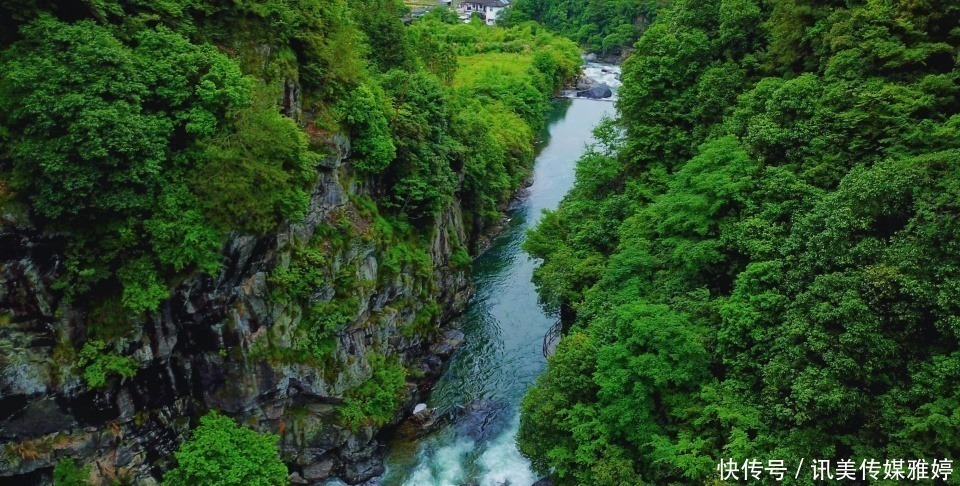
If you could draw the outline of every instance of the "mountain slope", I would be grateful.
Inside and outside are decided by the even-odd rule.
[[[782,459],[795,470],[801,459],[860,460],[956,458],[960,453],[960,353],[958,328],[960,143],[959,7],[950,2],[903,3],[736,0],[674,2],[644,34],[624,67],[618,120],[599,128],[600,145],[580,162],[576,187],[530,236],[526,248],[545,262],[535,275],[545,304],[559,307],[572,326],[540,380],[524,401],[519,444],[540,471],[554,471],[560,484],[686,483],[716,480],[719,460]]]

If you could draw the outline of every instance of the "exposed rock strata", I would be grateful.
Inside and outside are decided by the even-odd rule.
[[[463,334],[443,331],[465,308],[472,293],[467,270],[450,264],[457,242],[468,242],[456,202],[440,213],[432,227],[429,252],[434,266],[433,285],[404,273],[387,279],[380,270],[376,248],[370,242],[352,241],[332,260],[332,275],[344,269],[373,284],[361,288],[360,305],[352,322],[338,333],[336,350],[323,366],[281,362],[258,355],[261,346],[288,346],[293,342],[301,311],[269,301],[271,269],[289,263],[293,243],[308,241],[321,223],[331,221],[331,215],[356,212],[349,196],[364,190],[341,182],[350,146],[341,136],[329,139],[332,153],[321,165],[307,216],[279,233],[259,238],[235,234],[224,247],[222,268],[216,276],[194,276],[179,285],[157,311],[132,324],[133,334],[124,339],[126,354],[136,358],[139,368],[135,376],[102,389],[91,389],[79,375],[71,344],[86,341],[89,309],[81,302],[66,302],[54,285],[61,274],[63,238],[39,233],[24,215],[6,213],[0,230],[0,461],[0,482],[48,483],[53,466],[66,456],[94,466],[94,476],[105,482],[117,477],[138,484],[153,484],[170,464],[172,453],[190,430],[190,422],[209,409],[218,409],[259,430],[281,435],[282,456],[290,467],[292,484],[314,484],[333,475],[356,485],[384,472],[377,451],[380,446],[373,426],[353,431],[337,426],[337,407],[346,391],[370,377],[369,356],[373,353],[398,356],[406,368],[423,370],[421,382],[409,384],[403,410],[410,411],[442,366],[438,354],[449,355]],[[425,336],[400,330],[412,325],[416,311],[428,300],[435,300],[441,311],[432,324],[440,330]],[[288,88],[284,109],[297,110],[295,87]],[[334,289],[318,289],[311,299],[330,300]]]

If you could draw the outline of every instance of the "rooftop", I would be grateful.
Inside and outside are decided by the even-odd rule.
[[[461,3],[472,4],[479,5],[485,7],[505,7],[509,5],[509,2],[501,0],[462,0]]]

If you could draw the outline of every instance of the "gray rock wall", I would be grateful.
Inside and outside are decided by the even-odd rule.
[[[329,274],[354,271],[360,281],[377,283],[360,287],[360,305],[351,323],[338,332],[336,349],[323,364],[304,364],[265,357],[258,349],[295,346],[301,309],[271,302],[269,274],[277,265],[289,265],[293,246],[310,240],[321,223],[331,223],[333,216],[357,213],[349,195],[363,191],[361,185],[343,183],[350,143],[339,136],[328,141],[332,154],[322,163],[307,216],[279,233],[260,238],[235,234],[224,247],[222,268],[216,276],[193,276],[177,287],[159,310],[132,324],[133,332],[121,342],[124,354],[135,357],[139,369],[133,378],[113,377],[106,388],[91,389],[80,375],[75,350],[85,341],[89,309],[83,302],[67,303],[53,287],[61,272],[62,237],[40,234],[23,214],[6,213],[0,227],[0,484],[46,484],[57,461],[69,456],[93,467],[93,476],[104,484],[116,478],[138,484],[153,484],[172,463],[172,454],[199,415],[215,408],[256,429],[280,434],[283,459],[290,465],[292,483],[310,484],[335,475],[350,483],[361,483],[382,473],[375,427],[351,431],[337,425],[337,409],[345,392],[370,377],[369,356],[374,353],[398,357],[408,369],[422,370],[408,385],[402,411],[411,408],[439,371],[441,359],[430,351],[449,353],[447,342],[457,342],[455,333],[442,333],[465,308],[472,293],[467,270],[450,265],[450,257],[459,242],[468,241],[456,202],[438,215],[431,233],[429,253],[434,265],[432,278],[402,272],[390,278],[382,276],[376,246],[362,239],[351,241],[331,259]],[[434,333],[402,332],[412,324],[417,310],[432,299],[441,309],[431,324]],[[321,287],[310,299],[330,300],[334,289]]]

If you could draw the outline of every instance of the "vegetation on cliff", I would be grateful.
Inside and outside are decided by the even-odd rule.
[[[0,205],[7,224],[33,228],[50,241],[57,278],[55,331],[58,386],[86,383],[97,394],[117,388],[144,368],[140,329],[181,284],[223,271],[224,246],[244,234],[269,239],[305,218],[318,180],[333,173],[339,186],[350,188],[349,203],[325,216],[313,237],[278,241],[277,260],[269,262],[266,305],[284,325],[295,322],[294,342],[265,345],[262,355],[234,356],[246,349],[217,349],[223,359],[260,359],[322,367],[325,374],[339,371],[325,365],[337,343],[337,334],[366,314],[359,296],[380,284],[420,292],[403,302],[385,302],[412,317],[411,334],[429,337],[439,321],[435,265],[467,266],[474,238],[498,220],[504,204],[531,168],[535,138],[549,97],[577,71],[580,61],[575,44],[534,25],[505,29],[463,24],[442,9],[406,27],[400,20],[406,9],[395,0],[242,0],[227,3],[204,0],[45,2],[26,0],[0,4]],[[405,385],[406,370],[396,357],[371,354],[371,380],[348,388],[340,416],[346,426],[382,425],[391,419]],[[430,244],[444,212],[463,216],[468,237],[449,242],[450,255],[433,257]],[[375,248],[374,276],[362,276],[350,250],[364,244]],[[333,152],[349,145],[353,150],[343,165]],[[182,481],[197,479],[181,470]]]
[[[535,277],[544,300],[575,321],[524,404],[518,444],[539,471],[553,471],[559,484],[698,483],[715,479],[719,459],[784,459],[796,469],[800,459],[924,459],[960,457],[960,329],[957,319],[960,283],[960,62],[960,7],[953,2],[834,2],[731,0],[681,1],[662,13],[636,44],[636,52],[624,65],[618,120],[598,129],[599,145],[579,163],[576,186],[557,211],[547,214],[527,242],[528,251],[545,260]]]
[[[133,314],[154,309],[181,275],[196,271],[212,273],[219,267],[220,249],[227,232],[265,233],[303,214],[322,147],[311,143],[297,121],[315,131],[349,131],[356,143],[355,169],[373,182],[383,196],[379,201],[393,216],[417,222],[433,216],[459,192],[489,221],[532,161],[532,142],[548,96],[577,69],[576,50],[562,39],[532,28],[504,30],[447,23],[439,13],[407,29],[400,22],[400,6],[390,1],[290,3],[286,1],[241,2],[235,9],[202,2],[99,2],[82,7],[28,3],[9,16],[0,65],[0,118],[4,179],[15,199],[26,203],[42,228],[69,234],[63,286],[71,296],[99,297],[121,292],[124,306]],[[279,105],[284,80],[302,83],[304,116]],[[495,53],[508,53],[517,64],[506,72],[475,65],[496,63]],[[436,47],[421,58],[413,42]],[[457,181],[461,172],[468,176],[463,187]],[[457,56],[466,61],[457,69]]]
[[[89,486],[89,467],[80,467],[73,459],[63,459],[55,466],[53,474],[53,482],[54,486]]]
[[[286,466],[279,460],[277,444],[279,437],[271,434],[261,434],[248,428],[239,426],[228,417],[212,412],[200,418],[200,425],[192,431],[192,437],[183,444],[175,454],[177,466],[164,475],[164,486],[177,486],[207,485],[214,486],[280,486],[288,483]]]

